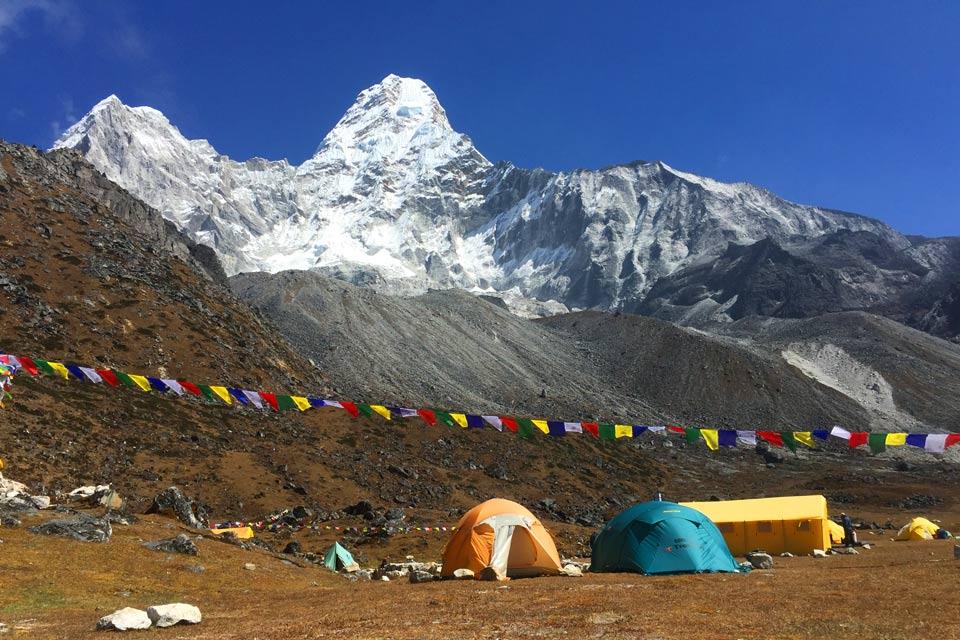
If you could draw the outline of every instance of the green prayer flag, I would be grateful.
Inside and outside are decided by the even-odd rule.
[[[199,384],[197,386],[200,390],[206,399],[217,402],[219,400],[210,387],[211,386]],[[124,374],[120,372],[115,372],[119,379],[121,375],[127,378],[127,380],[123,380],[125,384],[133,385],[133,381],[128,379],[130,378]]]
[[[54,370],[47,361],[38,358],[34,358],[33,361],[37,366],[39,370],[48,375],[55,375],[56,372]]]
[[[599,438],[603,440],[615,440],[615,428],[614,424],[608,423],[599,423]]]
[[[297,406],[289,395],[279,395],[279,394],[275,397],[277,398],[278,408],[280,411],[287,410],[296,410]]]
[[[129,376],[129,375],[121,371],[116,370],[112,370],[119,381],[126,386],[136,388],[137,386],[134,382]],[[210,396],[212,400],[212,393]]]
[[[451,415],[447,412],[435,410],[435,414],[438,422],[440,422],[450,427],[455,427],[457,426]]]
[[[529,438],[540,432],[530,419],[526,418],[518,419],[518,435],[523,438]]]
[[[781,436],[785,447],[786,447],[792,451],[795,452],[797,448],[797,444],[796,440],[792,431],[781,431]]]
[[[886,442],[887,434],[883,433],[871,433],[868,437],[868,443],[872,453],[876,454],[881,453],[886,450]]]
[[[373,411],[369,404],[364,404],[360,403],[362,404],[357,404],[357,407],[360,413],[368,417],[372,417]]]
[[[694,443],[701,438],[700,429],[694,428],[685,428],[685,439],[688,444]]]

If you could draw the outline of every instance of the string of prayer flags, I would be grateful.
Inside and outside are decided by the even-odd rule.
[[[500,432],[512,432],[525,439],[533,439],[544,436],[559,438],[571,434],[587,435],[602,440],[637,438],[648,432],[660,436],[679,434],[691,446],[701,441],[711,451],[743,445],[755,447],[759,441],[796,452],[799,444],[812,449],[832,438],[842,440],[850,450],[867,445],[872,453],[879,454],[889,447],[910,446],[939,454],[960,443],[960,433],[922,434],[897,432],[881,433],[848,430],[840,426],[805,431],[745,430],[685,427],[676,425],[646,425],[585,421],[564,421],[549,419],[449,412],[434,408],[411,408],[319,398],[311,396],[289,395],[222,385],[200,385],[181,379],[151,377],[108,368],[93,368],[20,355],[0,354],[0,406],[8,398],[13,375],[22,371],[34,377],[44,375],[67,380],[75,380],[177,396],[191,395],[214,403],[282,412],[295,410],[299,412],[321,407],[341,408],[353,417],[379,417],[391,422],[417,417],[431,427],[442,425],[458,429],[483,429],[488,427]]]

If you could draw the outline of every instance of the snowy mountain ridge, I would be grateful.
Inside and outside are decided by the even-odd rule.
[[[729,243],[750,243],[768,237],[781,242],[843,230],[871,231],[901,250],[910,247],[908,239],[876,220],[788,202],[763,189],[746,183],[728,184],[676,170],[661,162],[640,162],[592,171],[552,172],[522,169],[508,163],[491,164],[466,136],[454,130],[435,94],[423,81],[391,75],[360,93],[311,158],[299,166],[256,158],[241,163],[218,153],[206,140],[188,140],[160,111],[147,107],[128,107],[113,95],[99,103],[56,142],[54,148],[76,148],[110,178],[162,212],[195,240],[215,248],[229,273],[312,269],[396,294],[451,287],[500,295],[527,314],[591,307],[617,309],[635,305],[660,277],[725,251]]]

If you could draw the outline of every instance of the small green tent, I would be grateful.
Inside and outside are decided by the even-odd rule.
[[[653,501],[636,505],[615,516],[592,541],[592,560],[590,570],[596,572],[634,572],[646,574],[693,573],[708,572],[736,572],[741,569],[730,552],[720,531],[704,514],[691,508],[664,501]]]
[[[338,571],[342,569],[348,571],[353,571],[357,570],[358,566],[351,553],[337,542],[329,547],[325,554],[324,561],[325,566],[332,571]]]

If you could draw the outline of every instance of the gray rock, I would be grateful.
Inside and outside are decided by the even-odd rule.
[[[751,552],[745,555],[745,559],[750,563],[753,568],[758,569],[773,569],[773,559],[769,554],[761,552]]]
[[[107,542],[112,535],[112,527],[108,521],[81,514],[73,518],[67,519],[56,519],[31,527],[29,531],[36,534],[66,537],[80,541]]]
[[[151,550],[173,553],[177,553],[195,556],[199,554],[199,549],[190,537],[184,534],[180,534],[173,538],[149,542],[146,542],[142,545]]]
[[[128,607],[116,611],[99,619],[97,626],[97,630],[115,630],[120,631],[144,629],[150,628],[151,624],[151,619],[146,612],[135,608]]]
[[[410,583],[415,584],[423,583],[427,582],[431,582],[435,580],[434,574],[428,572],[422,571],[412,571],[408,574]]]
[[[850,547],[840,546],[842,547],[834,547],[831,549],[831,553],[841,555],[858,555],[859,553],[856,548]]]
[[[155,498],[147,513],[172,514],[185,524],[193,528],[206,528],[201,513],[198,517],[196,506],[193,500],[184,495],[179,488],[172,486],[160,492]]]
[[[173,626],[179,624],[197,624],[201,622],[202,618],[200,610],[196,606],[182,603],[173,603],[171,604],[152,606],[148,608],[146,613],[155,626],[161,628]]]
[[[502,579],[502,577],[493,567],[487,566],[482,569],[477,576],[477,579],[484,581],[498,581]]]
[[[791,558],[795,555],[789,552],[784,552],[780,554],[780,557]]]
[[[186,567],[187,572],[188,571],[195,574],[200,574],[204,573],[205,569],[204,565],[190,565]]]

